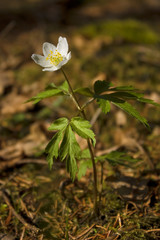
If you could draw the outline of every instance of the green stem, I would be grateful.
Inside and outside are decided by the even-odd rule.
[[[84,104],[81,108],[83,111],[86,107],[86,106],[93,102],[93,101],[96,99],[92,98]]]
[[[87,139],[88,146],[90,153],[91,158],[93,167],[93,171],[94,185],[94,206],[95,214],[97,215],[99,214],[99,210],[98,206],[97,197],[98,193],[97,188],[97,173],[95,161],[92,145],[91,141],[89,140],[91,139]],[[83,117],[83,118],[87,120],[87,118],[85,114],[84,110],[80,105],[74,92],[67,76],[62,68],[61,69],[63,74],[69,86],[70,92],[71,95],[70,95],[75,104]]]

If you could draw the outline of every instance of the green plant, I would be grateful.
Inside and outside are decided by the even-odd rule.
[[[68,78],[63,69],[62,66],[68,62],[71,57],[71,52],[68,53],[68,44],[66,38],[60,37],[58,43],[57,47],[49,43],[44,43],[43,48],[43,52],[44,56],[33,54],[32,59],[38,64],[44,68],[43,71],[55,71],[61,69],[63,75],[65,79],[62,85],[57,86],[53,83],[49,85],[46,89],[27,101],[32,101],[36,103],[44,99],[59,95],[64,95],[69,97],[75,104],[79,112],[79,116],[68,119],[64,117],[56,120],[51,124],[48,130],[56,132],[51,140],[46,147],[47,159],[50,169],[53,164],[53,160],[59,157],[62,161],[66,160],[66,166],[67,170],[70,174],[72,180],[74,180],[78,172],[78,178],[85,174],[87,167],[93,166],[94,188],[94,210],[96,215],[99,214],[97,182],[97,175],[96,162],[101,161],[102,162],[106,160],[113,164],[126,164],[127,161],[132,162],[137,161],[132,158],[124,155],[125,153],[115,152],[98,157],[94,157],[94,149],[96,142],[95,135],[87,118],[85,110],[88,105],[96,101],[101,110],[106,114],[110,111],[110,105],[112,104],[120,108],[138,120],[148,128],[150,127],[147,121],[128,101],[131,100],[147,103],[157,106],[160,105],[151,100],[144,98],[142,93],[141,95],[138,90],[131,86],[126,86],[114,87],[110,82],[97,80],[95,83],[93,89],[87,88],[83,88],[73,89]],[[86,140],[88,145],[88,149],[84,151],[81,151],[80,147],[75,138],[75,133]],[[88,100],[81,106],[77,98],[77,93],[88,98]],[[80,165],[78,171],[77,160],[83,160]]]

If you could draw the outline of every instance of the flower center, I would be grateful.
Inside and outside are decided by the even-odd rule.
[[[46,58],[46,60],[50,60],[50,63],[54,65],[55,66],[57,66],[63,59],[62,55],[56,50],[58,49],[56,49],[54,54],[52,53],[54,52],[50,50],[50,52]]]

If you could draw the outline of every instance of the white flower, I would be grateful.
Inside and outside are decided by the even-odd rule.
[[[71,52],[68,53],[68,44],[66,38],[60,37],[59,36],[57,47],[50,43],[46,42],[43,45],[43,52],[44,56],[43,56],[36,54],[32,54],[31,58],[38,64],[43,67],[44,67],[43,71],[55,71],[59,69],[70,60],[71,56]]]

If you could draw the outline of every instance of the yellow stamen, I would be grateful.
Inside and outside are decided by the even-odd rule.
[[[57,50],[56,48],[54,55],[53,53],[54,52],[50,50],[50,52],[46,58],[46,60],[50,60],[50,63],[56,66],[63,60],[63,57],[62,56]]]

